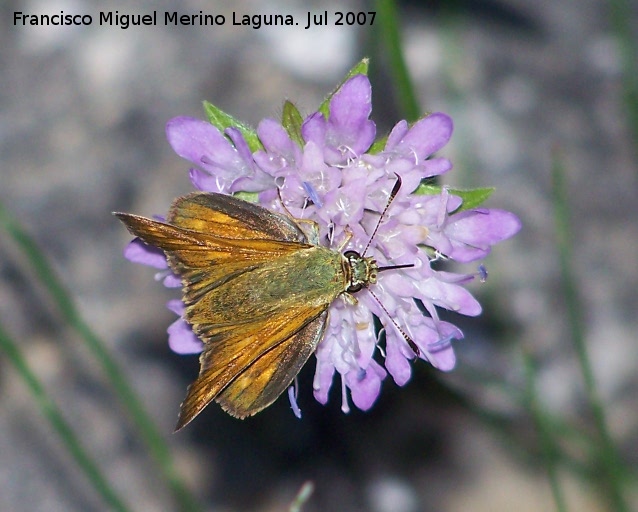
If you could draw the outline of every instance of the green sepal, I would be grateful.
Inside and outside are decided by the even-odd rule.
[[[258,192],[236,191],[238,192],[233,193],[233,196],[248,202],[254,203],[258,203],[258,196],[259,196]]]
[[[461,205],[454,213],[475,208],[479,206],[489,198],[496,189],[493,187],[482,187],[484,188],[466,189],[460,189],[448,188],[448,192],[453,195],[459,196],[463,201]],[[437,185],[426,183],[421,183],[413,193],[419,195],[437,195],[441,194],[443,187]]]
[[[291,140],[295,142],[300,148],[304,147],[305,143],[302,136],[301,129],[303,122],[303,117],[295,105],[287,99],[283,104],[282,120],[282,124],[289,136]]]
[[[263,149],[263,145],[260,141],[254,128],[238,120],[229,114],[226,113],[208,101],[204,101],[203,104],[206,115],[210,123],[223,133],[228,127],[233,127],[239,130],[248,144],[251,153]]]
[[[340,83],[326,98],[322,103],[318,109],[319,113],[320,111],[326,119],[329,117],[329,104],[332,98],[339,90],[347,80],[357,75],[362,74],[367,76],[368,72],[369,62],[369,58],[363,58],[360,62],[355,65],[346,75],[345,77]]]
[[[387,134],[382,137],[376,140],[370,147],[367,152],[367,153],[372,154],[377,154],[382,151],[385,147],[389,135]]]

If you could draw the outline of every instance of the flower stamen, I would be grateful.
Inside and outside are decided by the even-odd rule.
[[[323,204],[316,191],[312,184],[306,181],[302,181],[302,185],[308,197],[312,202],[315,205],[320,209],[323,205]]]
[[[428,352],[435,353],[443,351],[447,349],[451,346],[451,340],[455,338],[452,334],[435,342],[428,344]]]

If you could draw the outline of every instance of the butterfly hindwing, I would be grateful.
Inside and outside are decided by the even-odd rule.
[[[293,330],[302,325],[297,331],[255,356],[247,350],[234,350],[231,357],[235,356],[231,364],[221,364],[219,347],[214,345],[206,346],[200,358],[201,366],[200,375],[189,387],[187,395],[182,404],[176,430],[180,429],[190,422],[210,401],[215,400],[231,415],[241,418],[255,414],[269,405],[288,387],[317,346],[323,333],[328,312],[319,308],[311,313],[319,315],[312,319],[299,319],[294,326],[288,325]],[[249,341],[261,347],[260,337],[273,334],[267,329],[250,335],[256,338]],[[272,325],[276,326],[280,323],[291,324],[286,317],[274,321]]]

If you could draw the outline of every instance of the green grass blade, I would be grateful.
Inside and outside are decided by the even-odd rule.
[[[312,481],[306,481],[301,487],[292,503],[291,504],[288,512],[302,512],[303,507],[305,503],[309,500],[314,490],[314,485]]]
[[[524,363],[526,379],[526,383],[527,407],[534,421],[539,438],[541,449],[543,453],[553,496],[557,512],[567,512],[566,504],[563,491],[558,476],[557,467],[558,451],[552,437],[551,422],[543,410],[539,402],[536,390],[536,369],[532,357],[529,353],[524,353]]]
[[[376,18],[379,22],[382,43],[388,58],[399,104],[402,112],[408,121],[416,121],[422,114],[404,57],[401,40],[401,34],[399,26],[399,16],[395,0],[377,0],[376,5],[377,14]]]
[[[63,444],[96,490],[113,510],[120,512],[126,512],[130,510],[105,478],[98,466],[84,448],[82,444],[56,404],[46,392],[45,388],[30,367],[18,348],[18,344],[9,336],[0,323],[0,348],[6,355],[28,388],[39,408],[54,430]]]
[[[553,152],[552,187],[556,236],[561,275],[561,286],[566,307],[568,325],[579,363],[589,406],[591,410],[598,438],[601,481],[611,507],[616,512],[624,512],[629,510],[623,492],[623,484],[626,474],[608,428],[605,410],[597,388],[592,366],[585,342],[583,308],[579,295],[572,264],[573,260],[571,235],[572,231],[567,200],[568,194],[565,178],[565,171],[559,153]]]
[[[636,38],[635,26],[633,23],[632,6],[629,0],[610,0],[608,4],[610,12],[610,22],[612,30],[615,35],[619,50],[623,76],[623,90],[624,112],[627,117],[627,122],[633,137],[634,145],[634,151],[638,153],[638,42]]]

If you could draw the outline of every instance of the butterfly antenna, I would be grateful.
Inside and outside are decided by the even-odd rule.
[[[285,212],[290,218],[294,218],[294,217],[290,211],[288,209],[285,204],[281,195],[281,190],[278,186],[277,188],[277,192],[279,201],[282,207]]]
[[[382,271],[398,269],[405,268],[410,268],[416,266],[413,264],[403,264],[399,265],[395,265],[380,267],[377,269],[377,273]]]
[[[395,173],[397,180],[391,191],[387,202],[383,210],[380,215],[379,219],[375,228],[364,250],[361,254],[363,257],[368,249],[376,233],[380,226],[381,222],[391,203],[399,191],[401,187],[402,181],[400,176]]]
[[[412,350],[415,354],[417,358],[420,356],[420,350],[416,344],[412,339],[396,322],[385,307],[377,296],[368,287],[368,290],[373,297],[377,302],[390,320],[397,329],[401,334]],[[403,265],[398,267],[403,267]],[[412,266],[411,264],[407,266]]]

